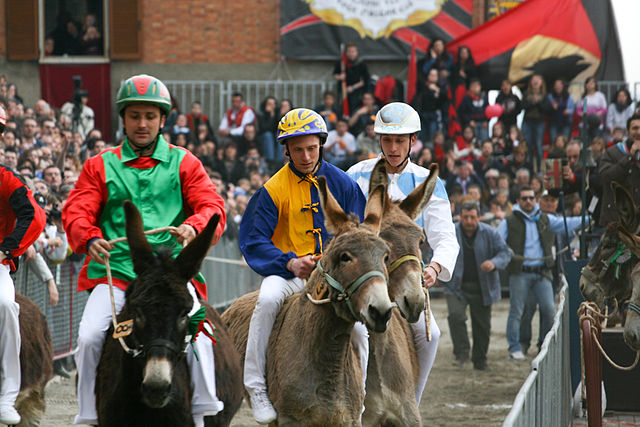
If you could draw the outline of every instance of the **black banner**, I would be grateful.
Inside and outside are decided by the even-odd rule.
[[[413,43],[419,51],[425,52],[430,41],[437,37],[447,42],[463,35],[471,29],[472,0],[289,0],[281,0],[281,38],[282,54],[285,58],[308,60],[339,60],[341,43],[355,42],[358,46],[361,58],[373,60],[389,60],[398,59],[407,60]]]

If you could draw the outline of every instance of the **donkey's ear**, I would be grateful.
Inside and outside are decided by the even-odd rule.
[[[317,177],[318,183],[318,189],[320,202],[325,218],[325,225],[328,232],[335,235],[348,223],[348,218],[347,216],[327,187],[326,178],[322,176]]]
[[[371,173],[369,184],[369,196],[379,185],[388,186],[388,177],[385,164],[386,162],[384,154],[379,161],[375,165]]]
[[[434,191],[437,181],[439,168],[437,163],[432,163],[430,167],[430,173],[427,179],[417,187],[401,202],[399,206],[410,218],[415,219],[424,209],[428,203]]]
[[[369,227],[374,234],[378,235],[380,228],[387,195],[386,194],[386,185],[377,185],[370,193],[365,209],[365,217],[363,223]]]
[[[640,236],[635,235],[626,230],[624,226],[618,225],[617,231],[620,238],[622,242],[636,257],[640,257]]]
[[[633,200],[627,189],[616,182],[612,182],[611,186],[614,196],[614,201],[619,218],[619,222],[630,234],[637,234],[640,223],[640,218],[637,214]]]
[[[197,274],[200,269],[203,260],[207,254],[210,247],[212,239],[220,219],[220,214],[214,214],[210,219],[206,227],[197,235],[195,239],[186,246],[180,253],[176,259],[175,263],[182,277],[187,281]]]
[[[134,268],[134,272],[138,275],[142,274],[147,268],[153,264],[155,259],[152,248],[144,234],[143,222],[140,214],[136,206],[131,201],[127,200],[124,203],[126,223],[126,233]]]

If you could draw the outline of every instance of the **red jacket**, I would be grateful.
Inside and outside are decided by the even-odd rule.
[[[15,171],[0,164],[0,251],[8,257],[1,263],[10,266],[11,270],[15,270],[13,259],[19,257],[40,235],[44,229],[46,222],[46,216],[44,211],[34,199],[31,191],[21,179]]]

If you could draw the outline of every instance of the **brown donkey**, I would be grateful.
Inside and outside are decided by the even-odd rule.
[[[614,182],[611,187],[614,194],[614,200],[619,217],[619,222],[609,224],[594,255],[583,270],[580,282],[580,288],[586,300],[592,301],[603,307],[605,298],[615,297],[620,303],[630,297],[624,328],[624,340],[634,350],[640,350],[640,262],[640,235],[640,208],[635,206],[632,197],[625,188]]]
[[[312,273],[303,291],[288,298],[277,316],[270,339],[267,354],[267,381],[269,397],[278,413],[277,425],[316,426],[359,426],[364,397],[362,380],[363,374],[359,359],[351,343],[351,332],[356,321],[362,321],[370,330],[385,331],[392,309],[392,304],[388,295],[385,264],[389,250],[383,240],[377,237],[383,208],[384,187],[380,187],[374,190],[366,206],[364,223],[360,225],[355,217],[346,215],[328,190],[324,177],[319,177],[319,192],[327,230],[335,236],[326,249],[318,267]],[[222,316],[240,354],[244,357],[250,319],[257,299],[256,291],[237,300]],[[311,299],[321,299],[327,304],[312,304]],[[339,283],[338,288],[351,289],[346,292],[336,289],[333,279]]]
[[[21,383],[20,390],[15,405],[22,419],[18,427],[39,426],[45,412],[45,386],[52,377],[53,369],[53,348],[47,321],[37,305],[28,298],[16,292],[15,300],[20,306],[19,318],[21,341],[20,355]]]
[[[132,333],[124,338],[129,348],[136,350],[133,355],[125,352],[118,341],[111,338],[114,327],[110,327],[98,368],[95,388],[99,422],[101,427],[146,426],[192,426],[190,378],[184,351],[193,351],[188,344],[189,314],[194,302],[185,284],[197,273],[207,252],[220,216],[215,214],[202,232],[173,259],[170,251],[160,251],[156,254],[144,236],[142,219],[135,205],[127,200],[125,204],[126,227],[136,278],[127,288],[125,305],[118,316],[118,322],[133,319]],[[218,341],[214,348],[217,397],[224,402],[225,409],[214,417],[205,417],[205,426],[229,425],[230,421],[242,402],[242,378],[238,355],[215,310],[200,300],[206,311],[206,317],[216,325],[215,335]],[[197,339],[209,340],[202,332]]]
[[[368,368],[365,408],[363,424],[368,426],[381,425],[418,426],[422,424],[415,396],[415,390],[419,369],[412,331],[408,324],[416,321],[425,307],[425,295],[422,284],[423,270],[420,245],[426,238],[423,229],[413,221],[424,210],[434,191],[438,175],[438,164],[432,164],[429,177],[417,187],[401,202],[385,201],[380,235],[390,247],[389,268],[389,296],[397,305],[399,310],[393,313],[388,329],[385,333],[370,332],[370,352]],[[371,173],[370,188],[382,185],[386,188],[388,178],[385,168],[384,159],[380,159]]]

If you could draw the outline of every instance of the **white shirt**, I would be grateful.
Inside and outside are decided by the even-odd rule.
[[[445,282],[451,280],[459,250],[454,224],[452,220],[450,203],[443,182],[438,178],[433,194],[423,212],[414,221],[423,228],[426,234],[428,242],[433,251],[432,262],[436,262],[443,268],[437,278]],[[402,201],[429,176],[430,171],[413,163],[409,159],[407,164],[401,172],[396,174],[388,174],[389,178],[388,194],[392,201]],[[346,173],[355,180],[364,194],[368,197],[371,172],[381,156],[377,158],[364,160],[351,167]]]
[[[244,132],[244,129],[247,124],[253,123],[256,117],[253,109],[247,109],[244,114],[240,126],[234,127],[235,125],[231,126],[231,129],[227,118],[227,114],[224,114],[218,129],[221,130],[229,130],[230,135],[237,136],[242,136]],[[239,111],[232,111],[231,118],[232,121],[234,121]]]

